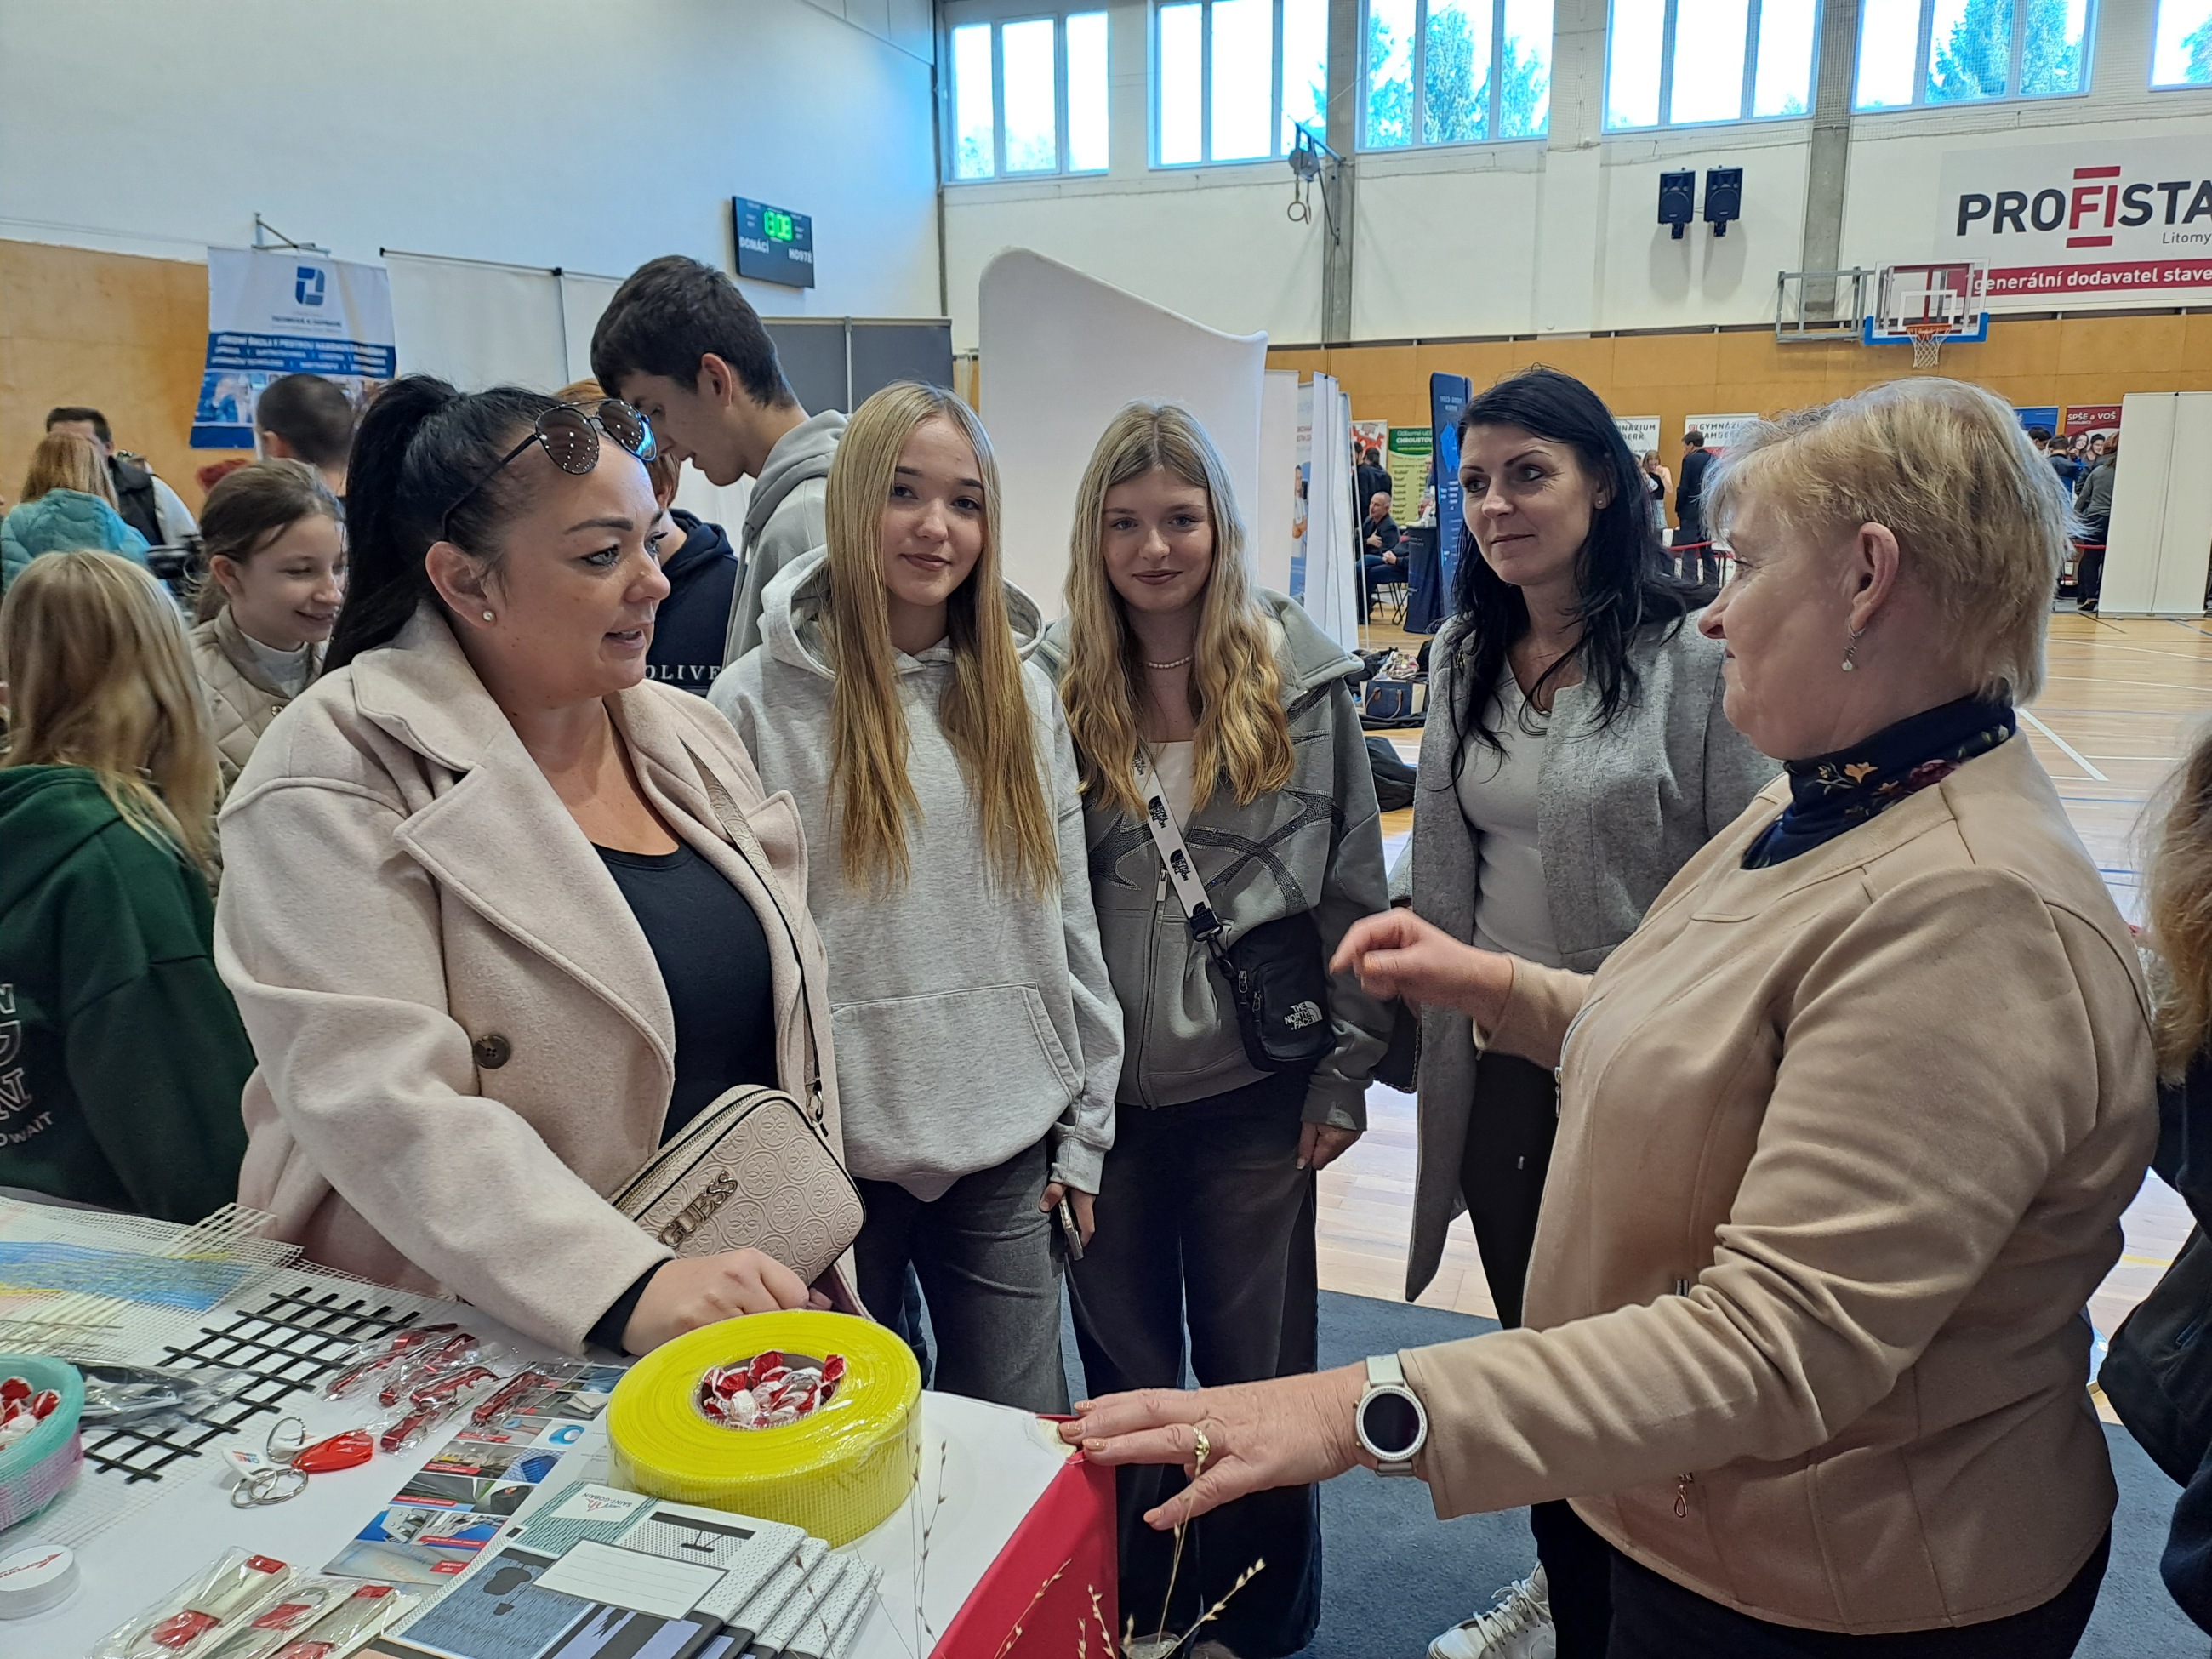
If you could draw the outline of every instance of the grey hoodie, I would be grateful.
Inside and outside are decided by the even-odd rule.
[[[1114,1132],[1115,1096],[1122,1057],[1121,1018],[1100,949],[1087,870],[1076,760],[1054,685],[1035,665],[1023,671],[1057,815],[1061,883],[1046,901],[999,890],[988,870],[969,787],[936,714],[952,664],[949,645],[896,659],[909,735],[908,772],[919,800],[909,884],[885,898],[846,884],[830,787],[830,714],[834,680],[818,621],[829,587],[826,554],[818,549],[784,569],[765,592],[763,644],[717,678],[709,701],[732,720],[754,757],[766,790],[790,792],[805,830],[809,855],[808,902],[827,953],[846,1152],[854,1175],[898,1184],[932,1202],[963,1176],[994,1167],[1050,1134],[1053,1178],[1094,1193]],[[1009,586],[1008,608],[1024,658],[1036,647],[1041,619],[1033,602]]]
[[[848,418],[842,413],[830,410],[810,417],[784,434],[770,450],[751,492],[738,549],[740,568],[727,629],[723,661],[732,665],[762,642],[760,622],[766,588],[787,565],[825,543],[825,480]]]
[[[1260,598],[1273,618],[1296,769],[1285,787],[1242,806],[1224,786],[1184,826],[1185,840],[1230,943],[1260,924],[1310,909],[1327,953],[1333,954],[1352,921],[1389,908],[1371,764],[1346,679],[1359,665],[1326,636],[1293,600],[1262,589]],[[1123,1103],[1155,1107],[1184,1104],[1255,1083],[1265,1074],[1249,1066],[1221,976],[1191,935],[1143,820],[1111,807],[1085,809],[1093,891],[1104,956],[1124,1010],[1127,1049],[1119,1094]],[[1304,1121],[1364,1129],[1365,1090],[1388,1043],[1390,1016],[1348,973],[1331,979],[1330,1012],[1338,1046],[1316,1072],[1306,1095]],[[1048,629],[1036,660],[1056,678],[1065,670],[1068,625],[1064,618]]]

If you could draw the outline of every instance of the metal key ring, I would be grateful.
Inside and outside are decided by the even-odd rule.
[[[244,1509],[271,1505],[288,1501],[307,1489],[310,1478],[303,1472],[288,1466],[259,1470],[240,1480],[233,1489],[229,1501],[234,1508]]]
[[[270,1430],[265,1444],[266,1454],[272,1462],[282,1464],[288,1463],[303,1449],[307,1443],[307,1427],[303,1419],[296,1416],[288,1416],[279,1419]]]

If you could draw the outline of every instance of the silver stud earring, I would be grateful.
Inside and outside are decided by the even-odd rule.
[[[495,622],[495,615],[493,611],[487,609],[481,613],[483,620],[488,623]]]
[[[1859,641],[1865,630],[1862,629],[1850,631],[1845,654],[1841,667],[1843,672],[1855,672],[1855,653]]]

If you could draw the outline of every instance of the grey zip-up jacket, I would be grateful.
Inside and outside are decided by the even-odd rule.
[[[826,478],[848,417],[830,410],[817,414],[784,434],[770,450],[749,499],[738,549],[740,569],[732,603],[723,661],[732,665],[762,642],[761,620],[766,589],[784,568],[825,543]]]
[[[825,551],[818,549],[785,569],[765,594],[763,645],[717,677],[709,701],[735,724],[769,792],[789,791],[806,834],[809,904],[826,949],[846,1152],[854,1175],[896,1183],[932,1202],[963,1176],[994,1167],[1050,1135],[1054,1179],[1096,1193],[1104,1154],[1113,1141],[1115,1091],[1122,1059],[1122,1021],[1100,949],[1085,859],[1075,754],[1052,682],[1035,665],[1024,665],[1048,799],[1057,814],[1060,884],[1044,899],[1000,889],[987,860],[970,790],[938,717],[939,702],[952,669],[949,645],[897,659],[898,687],[908,727],[908,771],[921,810],[911,830],[912,879],[888,896],[847,884],[831,787],[830,714],[834,680],[818,620],[830,588]],[[1041,621],[1035,604],[1009,585],[1011,621],[1025,658],[1035,650]]]
[[[1286,787],[1242,806],[1224,784],[1184,827],[1184,838],[1229,943],[1258,925],[1310,909],[1330,956],[1354,921],[1387,908],[1388,896],[1372,772],[1346,678],[1359,665],[1322,633],[1295,601],[1263,589],[1261,597],[1273,619],[1296,767]],[[1176,1106],[1243,1087],[1267,1075],[1249,1064],[1223,979],[1192,936],[1143,819],[1113,807],[1085,809],[1093,896],[1108,968],[1123,1009],[1127,1048],[1119,1097],[1123,1105]],[[1310,1083],[1304,1121],[1364,1130],[1365,1090],[1387,1045],[1391,1017],[1348,973],[1331,979],[1330,1012],[1338,1042]],[[1057,678],[1066,667],[1068,623],[1063,619],[1048,629],[1036,659]]]

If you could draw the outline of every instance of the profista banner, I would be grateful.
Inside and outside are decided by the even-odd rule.
[[[1935,258],[1981,260],[1990,266],[1986,298],[1992,309],[2049,309],[2072,297],[2212,288],[2212,137],[2086,140],[2063,145],[1983,149],[1948,153],[1942,167],[1942,222]]]

